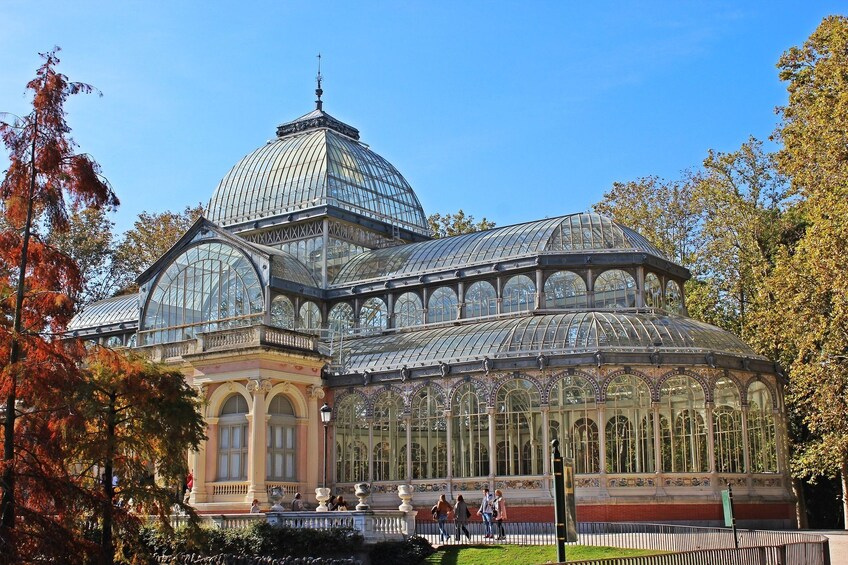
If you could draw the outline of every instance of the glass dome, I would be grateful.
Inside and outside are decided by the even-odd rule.
[[[394,166],[358,141],[358,132],[318,109],[292,122],[279,126],[278,137],[241,159],[222,180],[210,200],[207,217],[223,227],[321,206],[330,205],[424,235],[429,235],[427,220],[420,202],[411,187]]]

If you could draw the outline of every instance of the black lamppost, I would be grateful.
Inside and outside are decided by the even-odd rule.
[[[327,464],[327,452],[328,430],[328,425],[332,418],[332,408],[325,402],[320,410],[320,414],[324,429],[324,451],[323,474],[322,488],[326,488]]]

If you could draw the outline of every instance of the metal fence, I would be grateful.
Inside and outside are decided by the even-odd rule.
[[[639,523],[585,522],[577,524],[580,545],[656,550],[670,553],[657,556],[581,562],[587,564],[614,563],[624,565],[682,565],[712,563],[718,564],[793,565],[826,565],[830,564],[827,538],[820,535],[792,532],[753,530],[738,530],[739,549],[735,549],[732,529]],[[467,523],[469,537],[463,533],[458,540],[456,524],[447,521],[445,528],[446,539],[440,531],[438,521],[418,519],[415,532],[435,544],[496,544],[551,545],[556,543],[553,524],[534,522],[503,522],[504,537],[500,538],[498,525],[493,524],[493,537],[487,537],[483,522],[475,520]]]

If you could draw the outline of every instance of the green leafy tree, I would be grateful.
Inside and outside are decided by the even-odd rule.
[[[117,246],[114,255],[115,273],[120,273],[119,285],[126,292],[136,291],[134,280],[174,245],[178,240],[204,212],[203,204],[192,207],[187,207],[181,212],[166,211],[158,213],[142,212]]]
[[[602,201],[593,206],[593,210],[639,232],[668,257],[689,269],[694,265],[698,249],[698,235],[697,231],[699,216],[692,193],[697,178],[686,171],[682,179],[669,181],[655,176],[650,176],[627,182],[615,182],[610,190],[604,194]]]
[[[443,215],[438,213],[428,216],[428,222],[431,231],[431,235],[435,238],[440,238],[487,230],[496,227],[495,223],[483,217],[479,222],[475,222],[475,218],[471,215],[466,215],[464,211],[460,209],[454,214],[445,214]]]
[[[196,449],[204,437],[205,426],[196,390],[187,385],[180,371],[104,348],[94,348],[87,357],[83,383],[77,389],[73,401],[77,425],[83,432],[73,440],[69,460],[80,473],[81,484],[99,493],[100,506],[94,509],[101,525],[100,564],[112,564],[114,553],[113,530],[116,525],[131,537],[136,537],[139,524],[130,512],[166,516],[174,502],[175,487],[180,486],[187,473],[187,454],[189,449]],[[132,500],[133,508],[129,508],[128,500]]]
[[[779,253],[774,271],[762,290],[762,301],[769,307],[761,309],[756,321],[760,346],[782,361],[789,370],[787,400],[793,412],[809,432],[806,442],[794,445],[793,470],[797,477],[840,476],[842,483],[844,514],[848,519],[848,270],[844,267],[848,261],[848,17],[832,16],[825,19],[802,46],[789,49],[779,60],[780,78],[788,83],[789,103],[780,110],[781,122],[775,137],[784,144],[776,158],[780,171],[788,177],[793,191],[802,199],[800,209],[807,226],[797,243],[788,242]]]
[[[106,209],[87,208],[70,214],[67,231],[53,231],[47,235],[49,243],[74,261],[78,267],[83,280],[83,288],[78,292],[73,292],[72,297],[78,309],[92,302],[112,296],[118,289],[119,278],[114,267],[114,242],[113,231],[114,223],[110,220]]]

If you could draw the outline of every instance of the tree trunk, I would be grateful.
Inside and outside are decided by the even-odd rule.
[[[799,529],[806,529],[809,527],[807,513],[806,501],[803,488],[803,482],[798,478],[791,478],[791,484],[793,493],[796,497],[795,512],[796,510],[796,527]]]
[[[33,134],[31,156],[29,195],[26,218],[22,236],[22,244],[17,285],[9,363],[10,367],[9,376],[11,380],[9,393],[6,399],[6,409],[4,425],[4,446],[3,461],[6,466],[0,484],[3,490],[0,506],[0,540],[9,540],[9,530],[14,529],[16,512],[15,504],[15,429],[18,373],[19,367],[15,366],[21,361],[20,334],[22,326],[22,315],[28,254],[28,246],[30,241],[36,178],[36,170],[35,166],[38,112],[33,113]]]
[[[101,565],[112,565],[114,558],[112,535],[114,492],[113,479],[114,473],[113,469],[116,423],[116,393],[112,392],[109,396],[109,403],[107,417],[106,456],[104,461],[103,480],[103,504],[101,550]]]
[[[843,457],[840,470],[840,477],[842,489],[843,509],[843,517],[844,523],[843,525],[844,529],[848,530],[848,459]]]

